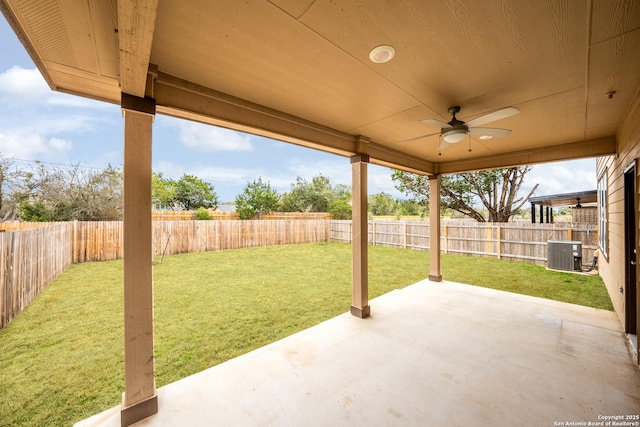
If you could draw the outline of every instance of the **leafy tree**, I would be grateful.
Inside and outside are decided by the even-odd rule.
[[[510,217],[517,213],[522,206],[537,188],[537,183],[526,197],[518,197],[518,193],[522,185],[525,175],[531,170],[531,166],[518,167],[483,171],[453,175],[445,175],[441,177],[441,204],[443,209],[451,209],[474,219],[479,222],[508,222]],[[394,171],[392,178],[396,183],[396,188],[414,197],[415,200],[422,204],[428,203],[428,178],[400,171]],[[483,211],[476,208],[477,201],[481,202],[486,212],[486,218]]]
[[[344,198],[338,198],[332,202],[329,206],[328,211],[332,214],[334,219],[339,220],[346,220],[352,218],[352,206],[348,199]]]
[[[279,202],[279,197],[277,192],[272,189],[269,182],[264,183],[260,177],[251,183],[247,183],[242,194],[238,195],[235,200],[236,209],[241,219],[247,219],[260,218],[262,214],[268,213],[277,209]]]
[[[193,175],[183,174],[181,178],[175,183],[175,196],[173,200],[173,205],[181,207],[186,210],[193,210],[202,207],[215,209],[218,205],[218,197],[214,190],[214,186]]]
[[[291,192],[284,194],[282,206],[284,211],[289,212],[327,212],[329,204],[334,200],[335,196],[329,178],[322,175],[319,175],[312,178],[311,183],[298,176],[295,183],[291,185]]]
[[[396,214],[400,216],[414,216],[419,215],[423,216],[426,214],[424,207],[417,202],[413,200],[396,200]]]
[[[396,210],[396,202],[390,194],[383,192],[372,195],[369,198],[369,211],[374,215],[392,215]]]
[[[32,222],[46,222],[50,221],[50,213],[42,201],[37,201],[32,203],[24,203],[19,206],[19,211],[20,217],[23,221]]]
[[[336,201],[342,199],[348,203],[351,199],[351,191],[349,187],[345,185],[339,184],[333,188],[329,178],[322,175],[317,175],[309,182],[298,176],[296,182],[291,185],[291,192],[283,194],[282,201],[282,209],[287,212],[331,212],[332,206],[338,210],[345,208],[344,204],[337,204]]]
[[[174,210],[175,207],[174,202],[177,195],[177,185],[176,181],[168,178],[164,178],[162,173],[158,173],[152,172],[152,202],[155,208],[160,209],[169,209]]]

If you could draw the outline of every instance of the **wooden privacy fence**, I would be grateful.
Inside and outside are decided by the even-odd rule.
[[[582,260],[585,265],[590,264],[597,248],[597,231],[594,225],[567,223],[545,224],[515,223],[481,223],[466,221],[442,221],[441,226],[441,251],[445,253],[484,256],[500,259],[547,265],[547,240],[569,240],[582,242]],[[429,222],[389,222],[369,221],[369,243],[374,245],[391,246],[424,250],[429,249]],[[331,221],[330,240],[350,242],[352,238],[351,221]]]
[[[0,232],[0,329],[24,309],[29,303],[34,298],[72,263],[72,238],[73,226],[69,223],[60,223],[44,227],[39,227],[12,232]]]
[[[182,253],[236,249],[260,246],[267,246],[328,241],[330,222],[317,220],[296,221],[261,221],[257,220],[229,221],[194,220],[192,221],[153,221],[152,226],[154,256]],[[73,222],[73,263],[119,259],[123,257],[123,236],[122,221],[112,222]]]

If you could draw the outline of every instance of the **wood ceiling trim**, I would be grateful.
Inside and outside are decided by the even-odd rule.
[[[118,20],[119,62],[121,91],[125,93],[144,98],[149,64],[158,8],[158,0],[130,0],[128,1],[119,1],[117,6]]]
[[[66,66],[45,61],[44,63],[53,80],[56,82],[56,90],[67,93],[106,102],[119,104],[120,99],[120,90],[117,79],[99,76],[92,73]]]
[[[245,132],[268,137],[346,156],[356,155],[356,141],[354,136],[292,115],[275,110],[174,77],[158,71],[154,91],[158,112],[173,116],[205,122]]]
[[[583,140],[569,143],[543,147],[469,159],[461,161],[443,162],[438,164],[438,173],[457,173],[487,169],[511,167],[541,163],[611,155],[617,152],[617,144],[615,135],[588,140]]]

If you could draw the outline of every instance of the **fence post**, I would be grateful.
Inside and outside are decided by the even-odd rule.
[[[72,263],[78,263],[77,248],[77,239],[78,241],[77,234],[77,220],[74,220],[73,224],[72,241],[72,245],[71,243],[72,249]]]
[[[376,223],[375,221],[371,221],[372,225],[372,245],[375,246],[376,244]]]
[[[572,228],[568,228],[567,231],[567,239],[568,241],[572,241]]]
[[[485,239],[486,237],[485,246],[485,252],[487,253],[486,257],[490,257],[491,256],[489,255],[493,253],[492,236],[492,230],[491,226],[487,226],[485,233]]]
[[[444,225],[444,253],[447,254],[448,252],[448,226],[446,225]]]
[[[403,248],[406,249],[407,247],[407,222],[404,222],[403,233]]]
[[[502,227],[498,226],[496,231],[497,233],[497,249],[496,247],[497,259],[500,260],[501,258],[501,228]]]

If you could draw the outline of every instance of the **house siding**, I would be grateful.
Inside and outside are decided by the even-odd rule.
[[[624,207],[624,172],[631,165],[635,163],[640,156],[640,93],[636,93],[636,96],[622,125],[617,132],[618,154],[613,156],[599,157],[596,163],[597,179],[606,173],[608,185],[607,189],[608,249],[608,255],[601,254],[599,261],[599,271],[611,297],[615,311],[624,326],[625,320],[625,301],[624,294],[619,291],[625,287],[625,264]],[[638,208],[639,195],[636,194],[636,243],[636,253],[640,254],[638,246],[638,238],[640,234],[638,230],[638,219],[640,215]],[[640,178],[636,176],[636,193],[640,185]],[[640,167],[636,166],[636,174],[640,171]]]

